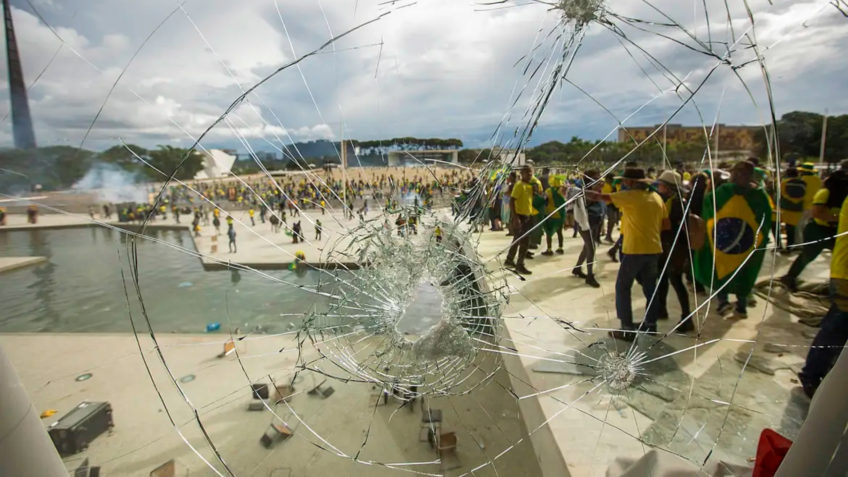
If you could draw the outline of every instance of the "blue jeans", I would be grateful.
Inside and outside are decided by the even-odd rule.
[[[645,324],[647,328],[656,328],[658,299],[652,300],[656,286],[658,271],[657,265],[660,254],[622,254],[620,267],[618,273],[615,286],[615,295],[616,311],[623,329],[634,329],[631,299],[631,290],[634,280],[638,280],[642,287],[643,292],[650,305],[646,311]]]
[[[831,278],[830,287],[832,302],[828,312],[823,319],[820,329],[813,341],[802,370],[798,375],[805,387],[817,388],[829,371],[840,354],[848,339],[848,310],[841,310],[837,304],[837,287]],[[846,297],[842,297],[843,302]]]

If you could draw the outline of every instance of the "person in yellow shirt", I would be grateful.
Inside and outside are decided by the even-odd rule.
[[[808,264],[812,262],[825,249],[833,249],[837,227],[839,210],[842,202],[848,193],[848,174],[841,170],[837,170],[826,179],[823,187],[816,194],[812,201],[812,220],[804,227],[804,244],[800,255],[796,258],[786,275],[779,279],[791,291],[797,290],[797,279]]]
[[[670,227],[667,209],[660,195],[648,188],[649,181],[643,168],[627,167],[622,177],[622,191],[608,194],[586,191],[587,197],[600,199],[610,203],[621,211],[621,230],[623,238],[621,263],[618,273],[615,288],[616,313],[621,323],[621,329],[609,333],[614,338],[633,342],[636,336],[634,331],[657,332],[657,312],[659,303],[654,297],[658,275],[658,260],[663,251],[661,239],[661,231]],[[643,322],[639,324],[633,322],[631,296],[631,290],[634,280],[638,280],[649,305]]]
[[[816,193],[822,188],[822,181],[816,172],[814,163],[806,162],[799,166],[798,169],[801,178],[806,184],[806,188],[804,198],[804,210],[809,210],[811,206]]]
[[[533,176],[533,171],[531,165],[524,165],[521,170],[520,179],[513,185],[510,202],[511,216],[514,225],[510,228],[514,231],[513,240],[504,263],[505,267],[514,267],[518,273],[528,275],[532,273],[525,266],[525,261],[528,251],[530,236],[534,221],[534,217],[539,211],[533,207],[533,199],[536,194],[541,194],[541,184]],[[518,256],[516,261],[516,251]]]
[[[254,216],[255,212],[253,208],[252,207],[248,209],[248,214],[251,221],[251,225],[254,226],[255,226],[255,221]]]
[[[839,355],[848,340],[848,197],[842,203],[839,214],[837,231],[830,270],[830,281],[831,305],[827,315],[823,318],[820,329],[812,343],[804,366],[798,376],[806,395],[811,398]]]

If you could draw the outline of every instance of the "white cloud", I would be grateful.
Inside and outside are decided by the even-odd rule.
[[[241,105],[231,119],[232,129],[223,123],[210,131],[205,144],[241,147],[236,138],[243,135],[260,151],[265,141],[335,139],[342,135],[364,139],[405,135],[459,137],[472,145],[482,144],[508,110],[514,89],[527,81],[517,60],[527,53],[544,59],[555,39],[558,14],[542,4],[483,12],[474,0],[424,0],[412,7],[396,10],[378,22],[346,37],[325,51],[269,79],[249,99],[256,109]],[[182,144],[204,132],[242,91],[294,58],[272,0],[235,3],[220,0],[189,3],[166,20],[125,70],[127,63],[148,35],[176,6],[168,0],[123,3],[81,0],[72,8],[44,0],[35,4],[67,44],[29,93],[39,143],[79,144],[102,104],[107,101],[84,146],[103,149],[122,139],[148,146],[175,140]],[[844,111],[848,108],[841,53],[848,36],[844,19],[834,10],[819,10],[823,1],[753,1],[757,37],[764,54],[773,84],[778,113],[794,109]],[[621,118],[657,94],[657,86],[667,91],[674,82],[633,45],[629,44],[604,28],[593,25],[568,76]],[[755,63],[739,71],[755,95],[756,107],[728,66],[719,67],[696,97],[697,103],[684,108],[674,122],[698,122],[697,106],[708,122],[720,107],[724,122],[758,122],[766,105],[761,75]],[[324,11],[309,1],[277,0],[296,52],[301,55],[323,43],[329,36],[327,23],[335,35],[381,13],[384,2],[360,0],[355,16],[350,2],[323,2]],[[606,112],[572,87],[565,85],[555,93],[544,114],[536,138],[600,137],[616,125]],[[708,35],[701,2],[657,1],[668,18],[640,3],[627,0],[609,0],[608,9],[628,16],[658,22],[676,21],[702,41],[731,42],[723,0],[708,0],[711,21]],[[717,60],[687,49],[661,36],[623,27],[626,35],[693,88],[699,84]],[[23,4],[13,11],[27,82],[38,76],[61,43]],[[664,121],[681,103],[673,95],[667,93],[630,122]],[[736,35],[750,28],[743,5],[730,2]],[[690,44],[694,43],[680,29],[641,25]],[[740,65],[754,55],[742,40],[732,58]],[[528,103],[525,98],[512,113],[511,127],[520,125]],[[10,145],[9,121],[0,132],[0,145]],[[803,28],[798,24],[816,11],[820,13]],[[107,93],[123,71],[123,77],[107,100]],[[75,55],[71,48],[96,66],[96,70]],[[531,53],[535,39],[542,45]],[[9,95],[4,83],[0,94]]]

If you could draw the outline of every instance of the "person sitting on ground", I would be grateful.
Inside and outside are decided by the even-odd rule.
[[[695,273],[697,281],[715,291],[718,301],[717,311],[722,316],[734,309],[729,300],[729,294],[736,294],[737,302],[732,319],[747,319],[747,303],[763,262],[771,224],[771,208],[765,192],[754,185],[754,165],[748,161],[740,161],[733,166],[729,182],[723,184],[705,196],[701,217],[705,220],[707,239],[695,255]]]
[[[616,310],[622,329],[612,331],[608,334],[613,338],[632,341],[637,337],[635,331],[657,333],[657,303],[654,298],[657,276],[657,263],[662,252],[661,231],[670,228],[666,207],[661,197],[649,188],[649,181],[643,168],[627,167],[622,176],[622,191],[608,194],[587,191],[587,197],[603,200],[611,203],[621,211],[622,256],[615,286],[615,296]],[[643,323],[634,323],[632,314],[631,291],[635,279],[640,283],[647,302],[647,309]]]

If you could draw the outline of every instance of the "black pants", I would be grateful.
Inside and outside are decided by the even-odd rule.
[[[593,273],[593,265],[595,254],[595,243],[591,230],[579,230],[580,235],[583,240],[583,247],[577,261],[576,267],[580,268],[585,261],[587,265],[587,274],[591,276]]]
[[[808,264],[815,260],[820,253],[825,249],[833,249],[835,242],[835,237],[837,230],[835,227],[828,227],[822,226],[814,222],[810,222],[804,229],[804,238],[805,242],[810,242],[803,245],[801,254],[795,260],[786,275],[796,280]]]
[[[796,226],[787,224],[785,224],[786,236],[787,234],[786,240],[786,244],[787,248],[792,247],[795,243]]]
[[[830,288],[832,299],[831,307],[821,323],[821,327],[813,341],[804,366],[799,376],[803,384],[816,389],[829,371],[840,354],[848,339],[848,311],[843,311],[837,305],[837,301],[841,298],[837,294],[837,287],[832,278]],[[840,300],[845,300],[844,296]]]
[[[690,308],[687,288],[683,282],[684,268],[672,267],[670,263],[663,274],[662,273],[658,281],[656,295],[655,299],[657,303],[658,310],[657,315],[660,317],[668,317],[668,313],[666,303],[669,287],[669,281],[674,289],[681,307],[681,318],[688,316],[690,312]],[[661,257],[658,264],[660,272],[665,265],[666,257]]]
[[[523,266],[526,254],[529,247],[530,239],[530,235],[528,232],[532,229],[534,221],[532,216],[525,216],[516,214],[517,225],[515,227],[513,240],[508,252],[506,262],[513,262],[517,251],[518,255],[516,265]]]

